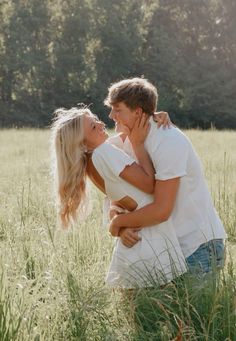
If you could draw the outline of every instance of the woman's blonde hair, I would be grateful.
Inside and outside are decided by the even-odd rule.
[[[85,115],[92,115],[91,111],[86,107],[80,108],[74,107],[68,110],[61,107],[54,112],[55,118],[51,127],[52,135],[52,152],[55,160],[54,163],[54,174],[56,182],[56,189],[58,200],[59,217],[63,227],[67,227],[71,221],[76,219],[76,214],[78,207],[83,205],[85,197],[86,179],[86,150],[84,144],[84,140],[83,119]]]

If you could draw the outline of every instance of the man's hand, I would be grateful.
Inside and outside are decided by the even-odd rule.
[[[138,234],[138,232],[142,229],[140,228],[135,229],[127,228],[121,228],[119,233],[119,237],[120,237],[123,244],[124,245],[129,248],[133,247],[137,242],[141,240],[141,238]]]
[[[155,112],[153,117],[155,122],[157,122],[157,124],[158,128],[162,126],[162,124],[164,128],[170,128],[171,124],[172,126],[173,124],[171,121],[168,113],[163,111],[159,111],[161,112]]]

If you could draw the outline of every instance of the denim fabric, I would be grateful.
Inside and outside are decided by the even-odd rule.
[[[190,273],[201,274],[207,273],[217,269],[223,268],[225,259],[225,249],[223,239],[215,239],[201,245],[193,254],[189,256],[186,260]]]

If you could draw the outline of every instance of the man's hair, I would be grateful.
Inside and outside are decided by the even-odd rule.
[[[152,115],[156,110],[157,105],[158,95],[156,87],[152,84],[146,79],[142,78],[133,78],[129,79],[122,80],[111,85],[108,90],[108,94],[106,100],[105,98],[104,104],[110,107],[111,106],[119,102],[123,102],[131,109],[135,109],[140,106],[144,112],[149,115]]]

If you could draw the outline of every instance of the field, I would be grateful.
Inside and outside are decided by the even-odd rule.
[[[46,130],[11,130],[0,130],[0,195],[1,199],[0,216],[0,340],[113,340],[158,340],[162,341],[179,340],[220,340],[236,340],[235,267],[232,260],[236,257],[236,202],[236,132],[224,131],[186,131],[202,160],[206,176],[216,207],[227,230],[229,239],[227,243],[227,262],[224,273],[215,282],[210,279],[208,283],[181,283],[161,289],[157,288],[139,293],[128,300],[121,292],[113,292],[104,286],[104,279],[112,251],[113,240],[102,225],[102,195],[89,184],[89,213],[85,221],[80,221],[69,231],[58,229],[53,194],[53,186],[50,173],[50,133]]]

